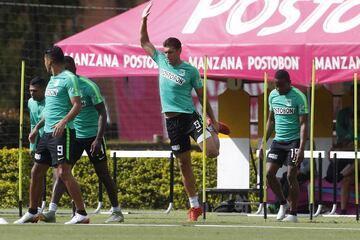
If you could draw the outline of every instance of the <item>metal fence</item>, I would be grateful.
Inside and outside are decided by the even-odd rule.
[[[27,106],[27,101],[30,96],[28,89],[30,80],[36,76],[40,76],[46,79],[50,77],[45,70],[43,62],[43,54],[45,49],[55,43],[63,39],[110,18],[119,14],[127,10],[129,6],[134,6],[144,1],[127,1],[127,5],[122,1],[90,1],[93,6],[89,6],[86,1],[33,1],[38,3],[24,3],[5,1],[0,1],[0,87],[0,147],[17,147],[18,143],[19,121],[21,62],[23,59],[26,65],[25,72],[25,95],[24,106]],[[99,85],[105,100],[109,115],[109,120],[106,134],[109,139],[119,139],[117,100],[117,93],[114,89],[114,85],[119,82],[126,82],[128,79],[92,79]],[[29,131],[29,125],[28,114],[24,113],[24,144],[27,145],[27,134]],[[56,5],[55,2],[60,2],[65,5]],[[40,2],[48,2],[52,4],[43,4]],[[118,7],[123,5],[128,7]],[[104,6],[106,4],[111,6]]]

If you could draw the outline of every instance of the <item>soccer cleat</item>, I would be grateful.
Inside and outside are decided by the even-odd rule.
[[[32,223],[36,223],[38,222],[37,215],[38,214],[32,214],[28,212],[26,212],[21,218],[15,221],[14,220],[14,224],[19,224]]]
[[[288,204],[283,204],[285,205],[280,205],[280,207],[276,217],[276,221],[277,220],[279,221],[284,219],[285,217],[286,212],[288,208]]]
[[[282,222],[291,222],[295,223],[298,222],[297,216],[289,214],[287,217],[282,220]]]
[[[124,222],[124,217],[121,211],[120,209],[120,211],[116,211],[112,212],[111,216],[105,221],[105,223],[118,222]]]
[[[8,224],[8,223],[4,218],[0,218],[0,224]]]
[[[198,217],[202,215],[202,209],[201,207],[195,208],[194,209],[193,207],[189,209],[188,214],[188,220],[191,221],[197,221]]]
[[[38,216],[38,220],[50,223],[55,223],[56,221],[55,211],[47,211],[49,212],[40,213]]]
[[[225,135],[229,135],[230,133],[230,129],[225,123],[218,121],[219,133],[221,133]],[[207,122],[208,126],[211,126],[212,122],[213,121],[209,118],[208,117]]]
[[[86,224],[90,223],[90,220],[88,216],[87,215],[85,216],[78,213],[75,213],[75,216],[69,221],[64,223],[67,224]]]

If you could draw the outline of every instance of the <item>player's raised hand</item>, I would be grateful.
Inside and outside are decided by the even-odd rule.
[[[146,19],[149,15],[151,11],[150,12],[152,5],[152,1],[150,1],[148,5],[144,8],[142,15],[143,16],[141,17]]]

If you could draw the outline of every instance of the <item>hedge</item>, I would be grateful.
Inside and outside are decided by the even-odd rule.
[[[169,189],[169,167],[170,163],[169,159],[139,158],[122,158],[117,161],[118,166],[117,183],[119,189],[118,198],[123,208],[134,208],[153,209],[166,208],[168,203]],[[0,150],[0,208],[15,208],[18,204],[18,150],[4,148]],[[74,171],[74,175],[79,182],[86,205],[90,207],[96,207],[98,195],[98,180],[92,165],[86,157],[83,157],[76,165]],[[174,204],[176,209],[184,209],[188,207],[188,200],[183,187],[177,163],[175,161],[174,186]],[[28,150],[25,150],[23,154],[23,201],[24,207],[27,207],[29,198],[28,193],[31,169],[33,162]],[[202,188],[202,162],[201,153],[192,152],[193,163],[193,167],[197,182],[198,191],[200,192]],[[216,160],[207,159],[207,187],[216,187]],[[50,201],[52,182],[52,171],[49,170],[47,176],[47,202]],[[59,205],[68,207],[70,202],[69,196],[65,194]],[[110,203],[104,188],[104,201],[105,207],[110,207]],[[212,196],[209,200],[211,204],[216,204],[219,200],[217,196]],[[112,173],[112,160],[107,162]]]

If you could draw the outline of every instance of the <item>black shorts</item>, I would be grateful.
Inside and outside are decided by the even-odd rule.
[[[183,113],[179,115],[171,118],[166,118],[166,125],[169,138],[172,150],[175,154],[182,153],[191,150],[190,136],[198,143],[203,142],[203,122],[201,116],[195,112],[191,114]],[[206,138],[211,136],[210,132],[207,128]]]
[[[288,166],[289,165],[294,165],[295,155],[297,152],[300,145],[300,141],[299,139],[287,142],[279,142],[274,140],[271,145],[270,151],[269,152],[267,156],[267,162],[273,163],[277,163],[281,168],[283,164],[284,165]]]
[[[103,137],[101,144],[101,151],[98,155],[94,156],[93,157],[90,151],[92,142],[95,140],[96,137],[92,137],[90,138],[76,138],[75,143],[76,143],[75,156],[75,161],[79,160],[82,155],[83,151],[85,150],[91,162],[94,164],[98,163],[102,161],[106,161],[107,160],[106,151],[106,145],[105,140]]]
[[[73,129],[65,128],[62,135],[59,137],[53,137],[51,133],[44,133],[39,142],[36,149],[35,158],[34,156],[36,162],[42,164],[46,164],[50,166],[56,166],[64,163],[73,164],[76,159],[74,157],[75,143],[74,145],[75,139],[75,130]]]

